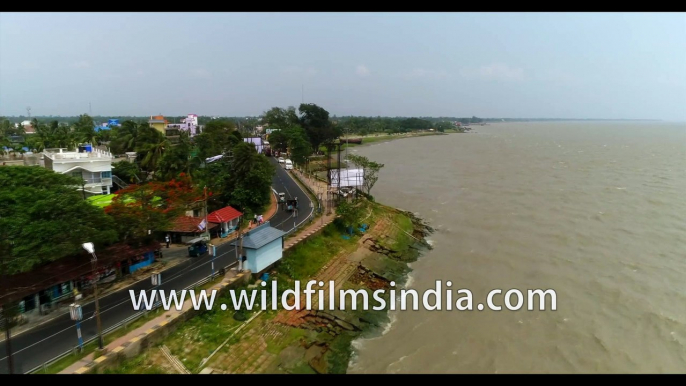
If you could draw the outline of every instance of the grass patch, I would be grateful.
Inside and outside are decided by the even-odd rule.
[[[397,213],[393,218],[394,222],[397,225],[396,234],[390,244],[391,248],[398,251],[404,251],[411,245],[417,241],[411,236],[414,229],[414,226],[411,219],[407,216],[401,213]]]
[[[42,368],[34,372],[34,374],[57,374],[78,361],[93,353],[96,358],[100,354],[97,352],[98,343],[97,339],[84,345],[83,351],[74,355],[67,356],[53,363],[45,368]],[[124,327],[119,328],[104,336],[104,342],[105,346],[133,331],[162,314],[162,309],[158,309],[150,312]]]
[[[278,354],[284,349],[292,344],[301,340],[301,339],[309,337],[310,331],[298,328],[290,328],[286,336],[282,340],[277,342],[272,339],[267,340],[267,352],[274,354]]]
[[[355,333],[344,333],[337,336],[331,343],[329,348],[324,357],[328,365],[327,373],[332,374],[345,374],[347,371],[349,360],[352,353],[352,347],[351,343],[355,339],[356,335]]]
[[[356,247],[359,237],[352,237],[346,241],[340,236],[344,233],[334,224],[330,224],[323,229],[321,233],[296,245],[288,255],[282,259],[278,269],[292,279],[301,280],[314,276],[332,257],[345,250],[352,252]]]
[[[148,353],[145,353],[133,359],[124,361],[119,367],[111,369],[105,369],[101,372],[104,374],[168,374],[165,370],[153,363]]]

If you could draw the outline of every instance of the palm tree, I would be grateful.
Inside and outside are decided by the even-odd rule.
[[[236,175],[247,175],[250,170],[252,169],[256,162],[255,157],[257,154],[255,147],[251,144],[246,142],[241,142],[234,147],[233,152],[233,170]]]
[[[165,149],[169,147],[169,143],[164,135],[150,126],[146,125],[143,129],[138,132],[136,147],[136,151],[141,158],[141,167],[153,175],[157,169],[160,160],[164,153]]]
[[[112,151],[117,154],[122,154],[120,153],[135,151],[138,134],[140,129],[148,125],[137,125],[134,121],[128,120],[123,122],[121,126],[113,128],[110,137]]]
[[[4,136],[0,136],[0,155],[2,155],[9,154],[11,147],[11,143],[7,137],[3,135]]]

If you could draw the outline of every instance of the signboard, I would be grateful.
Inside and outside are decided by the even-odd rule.
[[[161,273],[153,273],[152,278],[152,283],[154,286],[158,286],[162,284]]]
[[[78,321],[82,320],[82,309],[80,305],[76,304],[71,304],[70,307],[70,314],[71,320]]]
[[[331,169],[330,172],[331,187],[337,188],[342,187],[361,187],[364,182],[364,169],[340,169],[341,178],[339,183],[338,169]]]

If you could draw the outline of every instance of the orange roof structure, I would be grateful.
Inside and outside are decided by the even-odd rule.
[[[166,125],[168,122],[163,115],[159,115],[155,116],[151,116],[151,121],[163,121]]]
[[[230,206],[228,206],[211,213],[207,216],[207,221],[211,223],[224,223],[239,218],[244,214]]]
[[[174,220],[170,228],[165,231],[184,233],[197,233],[204,232],[199,227],[202,222],[205,218],[200,217],[180,216]],[[208,224],[207,229],[211,229],[217,226],[216,224]]]

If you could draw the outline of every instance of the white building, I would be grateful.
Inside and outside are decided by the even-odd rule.
[[[84,188],[87,193],[94,195],[105,194],[109,194],[112,187],[112,163],[113,157],[111,153],[97,149],[91,149],[90,144],[77,151],[69,151],[66,149],[46,149],[43,151],[45,167],[58,173],[71,175],[71,176],[83,179],[85,183]]]
[[[182,119],[182,123],[174,123],[166,125],[167,133],[167,137],[178,137],[179,130],[186,131],[191,138],[200,133],[200,127],[198,124],[198,118],[197,114],[188,114],[186,118]]]

